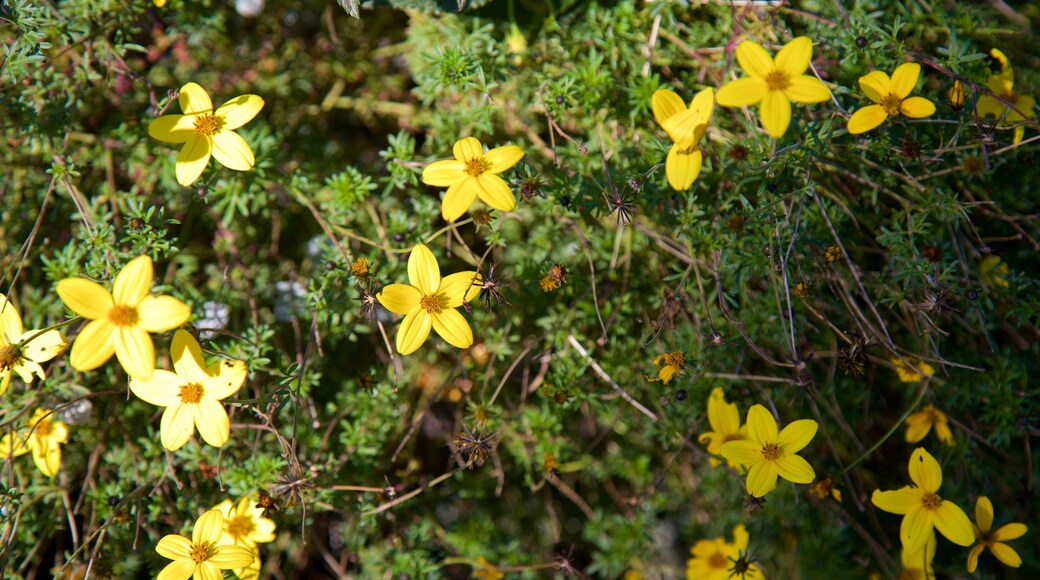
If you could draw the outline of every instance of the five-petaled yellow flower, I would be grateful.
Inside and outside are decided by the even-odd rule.
[[[410,354],[419,348],[429,335],[431,328],[450,344],[458,348],[469,348],[473,342],[472,331],[467,321],[456,309],[477,296],[480,290],[480,275],[473,271],[458,272],[442,278],[438,263],[427,246],[420,244],[413,248],[408,261],[409,284],[389,284],[376,296],[380,303],[391,312],[404,316],[396,337],[396,348],[401,355]]]
[[[746,486],[748,493],[754,497],[763,497],[775,488],[778,476],[794,483],[807,484],[813,481],[816,475],[810,464],[796,453],[808,445],[817,432],[818,426],[817,421],[806,419],[793,421],[780,432],[774,418],[764,406],[756,404],[749,410],[747,418],[748,436],[747,440],[729,441],[721,447],[721,455],[727,459],[748,467]]]
[[[681,191],[689,188],[698,177],[702,164],[702,154],[699,148],[699,143],[704,135],[714,107],[714,92],[710,87],[697,93],[688,108],[677,94],[669,90],[657,90],[652,97],[652,108],[656,120],[673,142],[666,158],[665,170],[669,185],[674,189]]]
[[[1016,551],[1004,542],[1016,539],[1025,534],[1028,530],[1027,526],[1018,522],[1006,524],[995,530],[991,530],[994,516],[992,502],[985,496],[980,496],[977,501],[975,511],[975,517],[976,521],[973,525],[976,543],[969,554],[967,565],[967,571],[973,573],[976,569],[979,555],[988,547],[995,557],[1007,566],[1018,568],[1022,562],[1021,558]]]
[[[517,202],[508,184],[498,175],[514,166],[525,154],[517,145],[508,145],[484,151],[481,142],[472,136],[457,140],[453,148],[454,159],[435,161],[423,169],[422,180],[425,184],[441,187],[448,187],[442,202],[442,217],[449,222],[454,222],[467,211],[477,197],[494,209],[501,211],[513,210]]]
[[[908,443],[915,443],[921,441],[934,427],[936,436],[943,444],[950,446],[954,445],[952,433],[948,425],[948,420],[946,416],[932,405],[928,405],[922,410],[909,416],[905,421],[907,428],[905,438]]]
[[[45,378],[44,370],[39,363],[45,362],[54,358],[66,344],[66,337],[57,330],[49,330],[42,332],[38,330],[24,330],[21,318],[14,306],[4,295],[0,293],[0,395],[7,391],[13,371],[27,384],[33,383],[34,377]]]
[[[7,435],[0,439],[0,457],[16,457],[31,452],[35,464],[42,474],[48,477],[55,475],[61,467],[61,453],[60,444],[66,442],[68,435],[68,429],[66,424],[55,419],[53,412],[47,409],[37,408],[30,420],[26,430]]]
[[[187,331],[178,330],[174,335],[171,347],[171,357],[176,373],[164,370],[155,370],[150,379],[144,380],[131,377],[130,390],[141,399],[151,404],[166,408],[161,419],[161,443],[166,449],[177,450],[187,442],[197,427],[203,439],[209,444],[216,447],[224,446],[229,437],[229,419],[221,401],[238,391],[248,374],[242,361],[224,360],[205,366],[200,345]]]
[[[707,404],[708,420],[712,430],[701,434],[698,439],[700,443],[708,442],[707,451],[714,456],[721,456],[722,445],[731,441],[743,440],[747,438],[747,426],[741,424],[738,408],[736,404],[727,402],[721,387],[717,387],[712,391]],[[742,472],[742,466],[734,461],[727,459],[727,465]],[[712,456],[709,460],[713,466],[719,466],[722,462]]]
[[[676,376],[684,373],[686,362],[684,354],[679,351],[675,351],[656,356],[653,361],[654,364],[660,366],[659,373],[656,378],[646,377],[651,382],[659,381],[666,384]]]
[[[224,517],[224,527],[218,545],[237,545],[249,549],[255,559],[248,567],[240,569],[234,569],[233,573],[241,580],[252,580],[259,578],[261,567],[258,544],[272,542],[276,539],[275,532],[275,523],[264,516],[264,510],[256,506],[257,498],[251,495],[242,497],[235,505],[229,500],[225,500],[212,509],[219,510]]]
[[[180,89],[178,100],[183,114],[164,115],[151,121],[148,128],[149,135],[158,140],[171,143],[185,143],[176,160],[176,177],[181,185],[190,186],[203,172],[211,157],[230,169],[244,171],[251,169],[255,162],[253,153],[246,141],[234,131],[247,123],[257,115],[264,105],[263,98],[252,94],[243,95],[230,100],[214,111],[213,103],[206,91],[196,83],[189,82]]]
[[[924,547],[932,530],[936,529],[951,541],[962,546],[971,545],[975,538],[970,520],[960,507],[936,494],[942,483],[942,471],[937,461],[922,447],[913,452],[909,464],[909,475],[914,484],[898,490],[887,491],[875,490],[872,495],[872,503],[882,510],[904,516],[901,526],[900,538],[905,549],[913,553]]]
[[[95,282],[80,278],[67,278],[57,283],[57,292],[68,308],[91,321],[81,329],[72,347],[70,361],[73,368],[79,371],[88,371],[99,367],[115,354],[127,374],[134,378],[145,380],[151,377],[155,362],[155,351],[149,332],[165,332],[186,323],[191,314],[190,308],[178,299],[167,296],[155,296],[149,293],[154,274],[152,260],[145,254],[132,260],[116,275],[111,293]]]
[[[893,358],[891,361],[899,377],[901,382],[918,382],[927,376],[932,376],[934,373],[934,368],[929,364],[919,359],[913,358],[904,358],[906,359]]]
[[[923,118],[933,115],[936,109],[932,102],[922,97],[907,97],[915,87],[920,75],[920,65],[916,63],[904,63],[895,69],[891,78],[883,71],[874,71],[859,78],[859,85],[869,99],[875,103],[859,109],[852,114],[847,126],[849,134],[860,134],[871,130],[882,124],[888,117],[902,115],[912,118]]]
[[[830,98],[830,90],[816,77],[804,74],[812,58],[812,41],[804,36],[793,39],[778,52],[775,61],[762,46],[750,40],[743,41],[736,49],[736,58],[741,67],[748,76],[729,82],[718,90],[716,100],[719,105],[727,107],[741,107],[761,103],[759,114],[763,128],[774,138],[782,137],[791,122],[791,102],[810,104],[824,102]]]
[[[197,580],[215,580],[223,577],[221,570],[246,568],[253,562],[253,556],[249,549],[238,545],[219,545],[224,527],[224,518],[219,510],[213,509],[205,513],[197,520],[193,529],[191,539],[175,534],[165,535],[156,546],[156,552],[163,557],[174,560],[157,575],[157,580],[186,580],[193,577]]]
[[[990,50],[990,56],[995,59],[999,66],[999,72],[988,79],[987,86],[992,92],[1013,105],[1013,109],[989,95],[984,95],[979,98],[977,105],[977,115],[982,116],[992,116],[998,119],[1003,119],[1001,125],[1009,125],[1020,123],[1032,115],[1032,110],[1035,105],[1035,98],[1016,93],[1013,89],[1014,85],[1014,72],[1006,55],[1001,51],[995,48]],[[1025,125],[1019,124],[1014,128],[1013,143],[1018,144],[1024,136]]]
[[[734,543],[727,543],[724,537],[719,537],[712,540],[699,540],[691,549],[692,558],[688,560],[686,576],[687,580],[728,580],[733,577],[734,564],[747,550],[749,535],[743,524],[738,524],[733,531]],[[761,571],[756,564],[751,564],[744,574],[744,578],[763,578]]]

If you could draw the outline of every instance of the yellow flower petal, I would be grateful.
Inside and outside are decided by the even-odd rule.
[[[422,180],[424,184],[440,187],[447,187],[468,176],[464,172],[465,166],[463,162],[455,160],[443,160],[433,162],[425,167],[422,173]]]
[[[196,544],[205,543],[217,543],[223,533],[224,519],[219,510],[210,510],[199,517],[194,526],[192,532],[192,542]]]
[[[20,336],[23,332],[23,328],[20,316],[12,303],[10,303],[4,295],[0,293],[0,344],[12,344],[16,342],[16,337]]]
[[[179,402],[171,406],[167,407],[162,416],[160,426],[160,441],[163,447],[174,452],[182,447],[189,440],[195,429],[193,415],[189,405],[182,404]]]
[[[777,471],[780,476],[793,483],[802,484],[812,483],[816,476],[815,472],[811,466],[805,459],[798,455],[790,454],[785,454],[776,460]]]
[[[900,113],[911,118],[925,118],[930,116],[935,113],[936,109],[935,105],[928,99],[921,97],[911,97],[903,100],[900,106]]]
[[[191,315],[191,308],[178,299],[170,296],[155,296],[149,295],[138,305],[138,326],[149,332],[165,332],[176,328],[187,322]]]
[[[887,74],[881,71],[874,71],[859,78],[859,83],[860,87],[870,100],[879,104],[883,97],[887,95],[891,92],[891,82]]]
[[[222,569],[243,568],[250,565],[255,560],[252,552],[249,548],[233,545],[223,545],[216,548],[215,553],[207,560],[217,567]]]
[[[477,196],[480,189],[476,179],[466,174],[463,180],[452,183],[446,192],[442,201],[442,217],[449,222],[454,222],[468,210]]]
[[[212,364],[205,370],[210,377],[202,383],[206,397],[218,401],[222,400],[238,392],[247,377],[247,369],[244,361],[232,360],[223,360]]]
[[[818,428],[818,423],[810,419],[803,419],[794,421],[787,425],[779,434],[776,440],[779,446],[781,446],[785,454],[794,454],[801,450],[809,444],[817,432]]]
[[[149,293],[153,277],[153,266],[151,258],[145,254],[128,262],[116,276],[113,286],[112,296],[116,304],[133,307],[137,307]]]
[[[259,96],[252,94],[247,94],[235,98],[228,101],[215,111],[215,116],[222,118],[223,122],[221,128],[226,131],[231,131],[244,125],[253,119],[265,105],[264,100]]]
[[[762,125],[772,138],[778,138],[782,137],[786,131],[791,121],[791,107],[790,102],[786,95],[781,91],[771,91],[767,93],[760,106],[760,117]]]
[[[154,119],[149,123],[148,130],[149,135],[154,138],[161,141],[171,143],[183,143],[187,141],[196,134],[194,124],[196,117],[192,115],[183,115],[171,114],[158,117]]]
[[[932,512],[923,508],[919,503],[910,509],[905,515],[902,521],[900,531],[900,538],[904,548],[909,552],[916,552],[924,548],[934,528]]]
[[[196,570],[192,580],[223,580],[223,575],[219,568],[210,561],[208,560],[204,560],[196,565]]]
[[[259,547],[249,548],[250,554],[254,559],[252,563],[243,568],[233,568],[232,570],[234,575],[240,580],[258,580],[260,576],[261,566],[259,551]]]
[[[208,164],[211,154],[212,146],[209,138],[196,135],[185,143],[176,159],[175,171],[178,182],[187,188],[198,179]]]
[[[922,440],[930,431],[932,426],[930,422],[926,420],[922,420],[912,415],[912,416],[907,419],[906,423],[908,426],[906,431],[905,438],[908,443],[915,443]]]
[[[396,346],[399,354],[406,355],[416,351],[425,341],[428,337],[432,326],[432,319],[431,315],[421,308],[416,308],[414,311],[405,316],[398,330],[396,341]]]
[[[880,509],[887,512],[900,515],[908,513],[912,508],[921,506],[923,492],[919,489],[908,486],[906,486],[898,490],[887,491],[875,490],[872,495],[871,500],[874,505]]]
[[[1004,564],[1010,567],[1017,568],[1021,566],[1022,560],[1016,551],[1006,544],[997,542],[989,547],[994,556]]]
[[[760,461],[750,466],[746,482],[747,493],[755,497],[762,497],[775,489],[777,483],[778,471],[777,463],[772,461]]]
[[[432,327],[444,340],[453,346],[464,349],[473,345],[473,334],[470,326],[464,317],[455,309],[446,309],[432,315]]]
[[[70,356],[70,362],[74,369],[83,372],[93,370],[101,366],[115,353],[114,336],[116,329],[105,317],[100,319],[92,321],[81,329],[73,345]]]
[[[667,120],[685,110],[686,108],[685,104],[679,96],[674,91],[663,89],[659,89],[652,95],[651,104],[653,113],[658,124],[663,128]]]
[[[248,144],[240,135],[231,131],[221,131],[211,136],[212,148],[212,156],[220,163],[230,169],[238,171],[246,171],[252,168],[255,163],[255,157]]]
[[[745,40],[740,43],[736,49],[736,57],[739,64],[745,73],[751,77],[763,79],[773,71],[775,67],[773,59],[765,49],[760,45],[750,40]]]
[[[912,481],[920,488],[926,492],[936,492],[941,486],[943,477],[941,469],[934,457],[923,448],[916,448],[912,455],[909,464],[909,474]]]
[[[702,122],[707,123],[710,119],[714,108],[715,98],[715,94],[713,89],[709,87],[698,92],[691,101],[689,109],[697,111],[702,115]]]
[[[418,307],[422,294],[419,289],[413,286],[404,284],[391,284],[384,287],[381,292],[376,295],[377,300],[389,311],[400,315],[404,315]]]
[[[189,82],[180,89],[178,100],[183,114],[188,115],[211,112],[213,108],[211,100],[207,92],[200,86],[193,82]]]
[[[175,534],[171,534],[163,537],[157,544],[155,549],[158,554],[166,558],[173,559],[191,559],[191,543],[187,538]]]
[[[516,200],[507,183],[500,177],[496,175],[486,173],[476,177],[477,189],[477,195],[482,201],[494,209],[501,211],[510,211],[516,206]]]
[[[410,283],[417,288],[425,295],[437,292],[441,281],[439,266],[434,256],[427,246],[423,244],[417,244],[410,254],[407,266]]]
[[[830,91],[824,83],[815,77],[803,75],[795,77],[789,79],[788,87],[783,91],[789,100],[805,104],[811,104],[823,102],[830,99]]]
[[[702,164],[702,153],[698,148],[685,149],[677,142],[669,150],[666,160],[665,167],[667,179],[670,186],[677,191],[682,191],[688,189],[698,177]]]
[[[890,92],[896,94],[900,99],[904,99],[912,92],[916,85],[920,74],[920,64],[910,62],[899,65],[892,74]]]
[[[709,424],[715,432],[722,434],[734,434],[738,432],[740,427],[740,419],[738,409],[736,403],[727,403],[724,397],[724,391],[720,386],[713,389],[708,402],[708,414]]]
[[[154,345],[149,334],[144,329],[137,327],[117,327],[117,332],[114,337],[113,342],[116,356],[125,372],[132,377],[144,379],[150,378],[154,371],[155,357]]]
[[[184,330],[178,330],[174,335],[171,345],[170,354],[177,374],[183,382],[202,383],[210,378],[205,369],[203,355],[198,341],[188,332]]]
[[[932,517],[935,528],[952,542],[962,546],[970,546],[975,540],[975,534],[970,520],[961,508],[952,502],[944,500],[939,508],[933,511]]]
[[[989,95],[984,95],[978,98],[976,113],[981,117],[991,116],[999,119],[1002,116],[1005,106]]]
[[[189,557],[185,559],[176,560],[170,563],[157,575],[156,580],[186,580],[192,577],[196,570],[196,563]]]
[[[968,557],[967,566],[967,571],[970,573],[974,573],[977,567],[978,558],[986,546],[983,544],[976,544],[971,550]]]
[[[67,278],[59,282],[56,289],[59,296],[67,307],[75,313],[92,320],[107,318],[108,313],[114,304],[112,296],[107,290],[97,283],[80,278]]]
[[[996,530],[993,534],[993,540],[1001,542],[1008,541],[1016,539],[1027,533],[1028,529],[1026,525],[1017,522],[1007,524]]]
[[[787,43],[777,54],[775,58],[775,64],[777,69],[786,73],[788,77],[795,77],[803,75],[808,68],[812,58],[813,47],[811,39],[804,36],[800,36]]]
[[[994,514],[994,510],[991,502],[987,496],[981,496],[976,500],[975,513],[975,518],[979,528],[983,531],[989,531],[992,526]]]
[[[754,105],[762,100],[768,92],[768,86],[763,78],[745,77],[728,82],[718,90],[715,101],[721,106],[728,107],[738,107]]]
[[[162,407],[169,407],[180,403],[179,389],[186,382],[177,375],[169,371],[156,369],[149,380],[142,380],[131,378],[129,384],[130,390],[139,398],[150,404]]]
[[[11,370],[7,368],[0,368],[0,395],[6,392],[7,389],[11,380]],[[0,448],[3,448],[1,443]]]
[[[763,460],[763,446],[759,441],[745,440],[728,441],[722,445],[720,453],[723,457],[742,465],[750,465]]]
[[[447,299],[446,308],[457,308],[462,306],[463,302],[472,300],[479,294],[481,287],[482,280],[479,274],[474,271],[463,271],[446,276],[442,280],[438,293]]]
[[[5,459],[16,457],[29,453],[30,449],[24,435],[17,433],[4,435],[0,440],[0,458]]]
[[[58,443],[49,443],[44,446],[36,446],[32,448],[32,455],[34,463],[44,476],[50,477],[54,475],[59,471],[61,462],[61,452]]]
[[[457,140],[453,147],[453,153],[456,159],[463,162],[479,158],[483,155],[483,148],[479,140],[473,137],[468,137]]]
[[[513,145],[507,145],[491,149],[484,154],[484,158],[490,165],[488,172],[495,174],[503,172],[511,168],[523,158],[524,152],[519,146]]]
[[[19,342],[26,341],[23,352],[25,359],[34,363],[41,363],[51,360],[64,348],[67,343],[66,337],[59,330],[51,330],[41,333],[37,330],[32,330],[17,338]],[[42,369],[38,374],[43,379]]]
[[[760,404],[756,404],[749,409],[747,420],[750,438],[761,443],[776,442],[778,438],[778,428],[775,420],[766,408]]]
[[[194,422],[201,436],[206,443],[214,447],[221,447],[229,440],[229,420],[226,410],[215,398],[211,398],[207,393],[197,404],[184,406],[194,406]]]
[[[864,133],[873,129],[880,125],[889,117],[881,106],[877,105],[869,105],[855,111],[850,118],[848,124],[847,129],[849,133],[855,135]]]

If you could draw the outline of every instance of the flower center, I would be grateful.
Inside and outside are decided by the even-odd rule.
[[[941,506],[943,502],[941,497],[933,493],[926,493],[922,498],[922,504],[925,509],[932,511],[938,510]]]
[[[43,438],[49,437],[52,431],[52,426],[51,421],[45,419],[38,422],[34,427],[34,433],[33,433],[36,437]]]
[[[767,75],[765,80],[769,91],[781,91],[786,89],[790,84],[787,76],[783,71],[775,70]]]
[[[772,443],[768,443],[763,446],[762,453],[764,457],[767,461],[776,461],[781,455],[781,451],[777,444]]]
[[[897,94],[890,93],[882,97],[879,104],[886,113],[890,116],[894,116],[899,114],[902,100]]]
[[[420,307],[422,308],[431,314],[438,312],[441,308],[441,304],[439,296],[435,294],[429,294],[423,296],[420,300]]]
[[[236,516],[231,518],[227,521],[226,532],[237,540],[247,539],[250,534],[254,531],[255,527],[254,523],[251,517],[245,516]]]
[[[720,552],[715,552],[708,558],[708,565],[711,570],[727,570],[729,566],[729,562],[725,555]]]
[[[179,392],[179,397],[184,404],[196,404],[200,402],[204,392],[203,386],[198,383],[188,383],[181,386]]]
[[[218,132],[220,124],[220,119],[214,115],[210,114],[197,116],[194,122],[194,127],[196,134],[204,136],[210,136]]]
[[[15,345],[7,345],[0,349],[0,369],[9,369],[13,368],[19,364],[23,358],[21,348]]]
[[[209,543],[192,543],[190,550],[190,556],[196,564],[206,561],[209,557]]]
[[[491,169],[491,163],[482,156],[466,160],[464,172],[474,177],[477,177]]]
[[[133,326],[137,324],[138,320],[138,313],[136,308],[120,305],[115,305],[109,310],[108,317],[110,322],[117,326]]]

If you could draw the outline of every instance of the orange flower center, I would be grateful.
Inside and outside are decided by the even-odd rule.
[[[34,426],[34,430],[33,435],[40,438],[44,438],[49,437],[52,432],[52,426],[51,421],[45,419],[40,421]]]
[[[897,94],[889,93],[881,98],[879,104],[886,113],[890,116],[895,116],[899,114],[902,100]]]
[[[720,552],[715,552],[708,558],[708,565],[711,570],[727,570],[729,567],[729,561],[725,555]]]
[[[466,162],[464,172],[474,177],[477,177],[491,169],[491,164],[482,156],[465,161]]]
[[[198,383],[188,383],[181,386],[179,392],[179,397],[184,404],[196,404],[200,402],[204,392],[203,386]]]
[[[138,313],[136,308],[120,305],[115,305],[109,310],[108,317],[110,322],[117,326],[133,326],[137,324],[138,320]]]
[[[941,506],[943,502],[942,498],[934,493],[928,492],[922,498],[922,504],[925,509],[932,511],[938,510]]]
[[[206,561],[210,557],[209,543],[191,543],[190,556],[194,562],[199,563]]]
[[[781,451],[777,444],[772,443],[768,443],[763,446],[762,453],[764,457],[767,461],[774,461],[778,459],[781,455]]]
[[[221,124],[221,119],[211,114],[197,116],[194,122],[194,129],[197,135],[210,136],[218,132]]]
[[[227,522],[226,527],[227,533],[237,540],[246,539],[255,529],[255,525],[251,517],[243,515],[231,517]]]
[[[15,345],[7,345],[0,349],[0,369],[10,369],[18,365],[23,358],[21,348]]]
[[[781,91],[786,89],[790,85],[787,74],[782,71],[776,70],[768,74],[765,79],[767,84],[768,90],[773,91]]]
[[[435,294],[429,294],[423,296],[420,300],[420,307],[431,314],[438,312],[441,308],[441,304],[440,297]]]

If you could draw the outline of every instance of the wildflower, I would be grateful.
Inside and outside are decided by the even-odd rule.
[[[153,266],[150,257],[143,255],[129,261],[115,277],[111,293],[95,282],[80,278],[67,278],[58,283],[57,292],[68,308],[91,321],[81,329],[72,347],[70,361],[73,368],[79,371],[90,371],[104,364],[114,353],[129,376],[144,380],[150,378],[154,369],[155,351],[149,332],[165,332],[184,324],[192,314],[190,308],[178,299],[167,296],[155,296],[149,293],[153,277]]]
[[[810,290],[810,285],[804,281],[800,281],[791,288],[792,292],[796,297],[801,298],[805,298],[809,296]]]
[[[882,124],[889,117],[901,114],[911,118],[925,118],[935,113],[935,105],[930,101],[922,97],[907,97],[915,87],[920,75],[920,65],[916,63],[904,63],[895,69],[891,78],[883,71],[875,71],[859,78],[859,85],[870,100],[876,103],[859,109],[852,114],[847,126],[849,134],[860,134],[871,130]]]
[[[890,360],[894,366],[901,382],[918,382],[927,376],[931,377],[934,373],[934,368],[929,364],[919,359],[913,358],[892,358]]]
[[[483,580],[498,580],[505,577],[501,571],[482,556],[479,556],[473,571],[473,577]]]
[[[61,453],[60,444],[67,442],[68,430],[66,423],[54,419],[54,412],[47,409],[37,408],[29,421],[29,425],[26,430],[7,435],[0,439],[0,454],[4,457],[17,457],[31,452],[35,464],[42,474],[48,477],[55,475],[61,467]]]
[[[928,534],[927,539],[923,547],[915,551],[907,550],[905,546],[901,549],[901,557],[902,569],[899,578],[901,580],[926,580],[935,578],[932,568],[932,563],[936,550],[937,543],[934,531]]]
[[[491,222],[492,218],[492,214],[488,210],[482,209],[477,209],[472,213],[472,217],[474,222],[477,226],[483,226],[487,225]]]
[[[544,453],[544,457],[543,466],[546,473],[550,473],[558,469],[559,465],[556,456],[552,453]]]
[[[656,378],[646,377],[650,382],[659,381],[666,384],[677,375],[683,375],[686,364],[685,358],[682,352],[676,351],[659,355],[654,358],[653,363],[661,367]]]
[[[210,445],[217,447],[223,446],[229,438],[229,420],[226,412],[220,401],[237,392],[246,378],[246,367],[242,361],[225,360],[206,366],[199,343],[186,331],[178,330],[174,335],[171,347],[171,356],[176,373],[164,370],[156,370],[149,381],[131,377],[130,390],[137,396],[148,403],[165,408],[161,421],[161,443],[166,449],[177,450],[187,442],[197,427],[202,438]]]
[[[836,486],[836,483],[833,478],[828,477],[815,481],[810,487],[809,490],[813,495],[822,500],[828,497],[831,497],[840,503],[842,500],[842,495],[840,491]]]
[[[951,430],[948,425],[948,420],[946,416],[932,405],[929,405],[922,410],[909,416],[906,420],[907,429],[905,437],[908,443],[916,443],[922,440],[934,427],[937,438],[944,444],[948,446],[954,446]]]
[[[716,100],[719,105],[727,107],[741,107],[761,103],[759,114],[762,126],[773,138],[781,138],[786,131],[791,121],[791,101],[808,104],[824,102],[830,98],[830,91],[819,79],[805,74],[812,57],[812,40],[803,36],[792,40],[779,51],[774,60],[762,46],[749,40],[744,41],[736,48],[736,59],[747,76],[730,82],[719,89]]]
[[[1013,104],[1013,109],[989,95],[984,95],[979,98],[977,105],[977,114],[984,117],[988,115],[1003,120],[1000,125],[1009,125],[1026,120],[1032,113],[1035,102],[1034,97],[1024,96],[1014,92],[1014,73],[1009,61],[1002,51],[994,48],[990,50],[991,57],[996,60],[999,67],[998,74],[991,76],[987,82],[987,87],[994,93],[1004,100]],[[1020,143],[1024,135],[1025,127],[1021,124],[1015,127],[1013,139],[1014,144]]]
[[[357,278],[367,278],[370,273],[370,264],[368,259],[364,257],[357,257],[351,264],[351,273]]]
[[[223,532],[217,543],[219,545],[237,545],[249,549],[254,558],[253,563],[244,568],[232,570],[234,574],[241,580],[251,580],[259,577],[261,566],[257,544],[275,541],[275,523],[271,520],[266,518],[264,509],[260,508],[256,503],[257,498],[250,496],[243,496],[236,505],[227,499],[211,509],[220,511],[224,518]]]
[[[953,110],[958,111],[963,107],[966,97],[964,89],[962,84],[959,80],[955,80],[949,92],[949,100]]]
[[[909,464],[909,475],[914,484],[898,490],[887,491],[875,490],[872,496],[872,503],[883,511],[904,516],[900,532],[900,537],[904,548],[912,553],[924,547],[932,530],[936,529],[951,541],[962,546],[969,546],[975,538],[970,521],[961,508],[937,494],[942,482],[942,471],[937,461],[924,448],[918,448],[912,454]]]
[[[413,248],[408,261],[409,284],[389,284],[376,296],[380,303],[390,311],[404,316],[396,338],[396,348],[401,355],[407,355],[418,349],[429,335],[431,327],[448,343],[458,348],[469,348],[473,342],[472,331],[467,321],[456,309],[477,296],[481,287],[481,279],[478,273],[471,271],[460,272],[441,278],[439,266],[431,251],[422,243]]]
[[[545,292],[550,292],[554,291],[559,288],[559,284],[549,276],[547,275],[541,278],[539,283],[541,289]]]
[[[159,580],[186,580],[191,577],[208,579],[222,577],[221,570],[245,568],[253,562],[253,556],[247,548],[235,545],[219,545],[224,527],[224,518],[219,510],[213,509],[205,513],[197,520],[193,529],[191,539],[175,534],[165,535],[156,546],[156,553],[173,561],[164,568],[158,576]]]
[[[722,387],[716,387],[712,392],[708,400],[707,407],[708,420],[712,430],[701,434],[698,439],[700,443],[708,443],[707,452],[715,456],[721,456],[721,449],[724,444],[733,441],[743,440],[747,438],[747,425],[741,425],[738,407],[735,403],[728,403],[725,398]],[[741,470],[740,464],[728,459],[727,464],[734,469]],[[708,459],[713,466],[719,466],[722,462],[713,457]]]
[[[180,88],[178,100],[183,114],[164,115],[151,121],[148,130],[150,136],[161,141],[172,143],[185,143],[176,159],[176,176],[179,183],[186,187],[195,182],[202,173],[212,156],[221,164],[233,170],[244,171],[251,169],[255,162],[254,155],[246,141],[234,131],[253,119],[264,106],[264,100],[257,95],[249,94],[236,97],[215,110],[208,94],[202,87],[192,81]]]
[[[825,252],[825,260],[829,263],[833,263],[839,260],[841,256],[841,252],[839,246],[829,246]]]
[[[34,377],[45,378],[45,373],[40,363],[53,359],[66,345],[66,337],[58,330],[24,330],[21,318],[14,306],[4,295],[0,293],[0,395],[7,391],[13,370],[27,384],[33,383]]]
[[[794,483],[808,484],[816,478],[815,472],[808,462],[796,454],[812,440],[818,429],[817,421],[805,419],[792,422],[778,433],[777,422],[764,406],[756,404],[749,410],[747,418],[748,436],[746,440],[731,441],[724,444],[719,452],[727,459],[749,467],[746,483],[747,492],[754,497],[763,497],[775,488],[778,475]]]
[[[976,543],[970,551],[967,564],[968,573],[974,573],[976,569],[979,555],[988,547],[995,557],[1007,566],[1016,568],[1020,566],[1022,562],[1021,558],[1016,551],[1004,542],[1018,538],[1025,534],[1028,530],[1027,526],[1018,522],[1006,524],[995,530],[991,530],[994,516],[992,502],[985,496],[980,496],[977,500],[975,511],[975,522],[973,526]]]
[[[719,537],[712,540],[700,540],[691,549],[692,558],[688,560],[686,578],[690,580],[728,580],[733,576],[732,570],[737,562],[741,561],[748,545],[749,537],[744,524],[738,524],[733,531],[734,543],[727,543],[724,537]],[[750,564],[748,568],[744,573],[744,578],[764,578],[756,564]]]
[[[982,259],[979,265],[979,277],[986,285],[994,288],[999,287],[1007,288],[1009,284],[1006,277],[1009,273],[1009,268],[1007,264],[1001,262],[1001,257],[991,254]]]
[[[442,202],[442,217],[449,222],[454,222],[467,211],[477,197],[497,211],[510,211],[515,207],[516,201],[507,183],[498,175],[514,166],[525,154],[516,144],[499,147],[484,152],[481,142],[472,136],[457,140],[453,148],[455,159],[436,161],[424,168],[421,178],[425,184],[440,187],[448,187]]]
[[[652,97],[652,107],[655,118],[673,142],[666,158],[665,166],[666,174],[669,184],[673,189],[681,191],[689,188],[698,177],[702,164],[702,154],[699,148],[699,143],[704,135],[714,107],[714,91],[710,88],[699,91],[687,107],[677,94],[669,90],[657,90]]]

